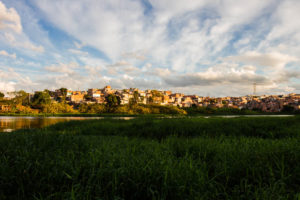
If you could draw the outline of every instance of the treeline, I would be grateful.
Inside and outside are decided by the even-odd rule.
[[[232,114],[241,115],[260,114],[262,113],[262,111],[256,110],[241,109],[235,108],[223,108],[205,107],[196,107],[192,106],[194,107],[184,108],[184,109],[188,114],[195,115],[200,114],[211,115],[209,114],[224,115]]]
[[[247,109],[242,109],[225,107],[221,108],[211,107],[203,107],[191,106],[193,107],[183,108],[188,114],[193,115],[197,115],[201,114],[208,115],[244,115],[263,114],[268,114],[268,112],[263,112],[262,110],[258,109],[251,110]],[[281,112],[277,112],[276,114],[300,114],[300,112],[299,110],[295,110],[292,106],[286,105],[285,104]],[[271,113],[269,111],[269,114],[274,114],[273,112]]]
[[[80,104],[78,108],[79,113],[88,113],[92,114],[103,113],[127,114],[187,114],[186,111],[177,107],[171,106],[165,106],[153,104],[145,105],[146,104],[129,105],[131,104],[123,105],[118,105],[114,107],[111,107],[105,104]]]
[[[48,90],[40,92],[36,92],[32,98],[30,98],[28,93],[21,91],[15,93],[15,97],[10,100],[5,100],[3,95],[0,94],[0,105],[4,105],[7,106],[6,109],[2,109],[0,112],[4,113],[19,114],[62,114],[66,113],[73,114],[81,113],[96,114],[103,114],[107,113],[120,114],[187,114],[185,110],[172,106],[164,106],[156,104],[151,104],[147,105],[143,104],[139,104],[135,99],[131,99],[129,104],[124,105],[120,105],[120,99],[118,96],[111,94],[106,97],[106,104],[100,104],[96,103],[90,104],[85,103],[75,104],[68,104],[63,96],[59,101],[52,100]]]

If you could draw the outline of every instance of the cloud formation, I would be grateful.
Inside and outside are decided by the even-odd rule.
[[[246,66],[239,68],[232,67],[227,69],[222,66],[216,66],[210,68],[204,72],[182,74],[173,76],[162,76],[163,80],[168,84],[172,86],[178,87],[197,86],[209,86],[227,84],[231,84],[239,86],[242,85],[250,85],[255,82],[261,84],[271,84],[273,83],[264,76],[256,74],[254,68],[250,66]]]
[[[0,0],[0,30],[3,29],[8,29],[12,30],[17,33],[21,33],[22,31],[22,27],[20,18],[18,14],[14,8],[6,8],[6,7]]]
[[[29,75],[32,81],[38,84],[34,87],[51,86],[50,81],[56,86],[73,86],[85,89],[89,87],[101,87],[108,83],[117,88],[130,87],[166,89],[191,93],[212,93],[217,96],[234,94],[244,95],[250,92],[254,82],[260,84],[260,92],[281,92],[285,93],[289,91],[300,92],[299,87],[293,87],[300,83],[299,71],[300,39],[300,20],[295,20],[300,17],[300,4],[298,0],[251,0],[221,0],[217,1],[201,0],[138,0],[134,1],[128,0],[73,0],[71,4],[69,0],[31,0],[32,11],[23,12],[27,2],[20,2],[16,0],[1,0],[5,3],[0,3],[0,39],[4,52],[16,52],[18,59],[6,59],[0,64],[13,66],[24,61],[36,63],[36,70],[40,71],[39,75]],[[29,21],[34,22],[34,26],[30,25]],[[2,53],[2,56],[13,55]],[[33,26],[35,31],[30,31]]]
[[[61,63],[57,65],[46,66],[45,69],[47,71],[55,73],[61,73],[70,75],[72,74],[76,74],[75,69],[79,67],[77,63],[69,63],[67,64]]]
[[[15,53],[11,54],[10,54],[7,52],[3,50],[1,50],[0,53],[0,55],[8,57],[15,59],[16,59],[16,54]]]
[[[16,48],[23,48],[32,51],[40,53],[44,53],[44,47],[41,45],[37,45],[31,42],[27,35],[23,32],[23,26],[22,28],[21,18],[17,11],[13,8],[7,8],[0,0],[0,41],[7,45],[12,46]]]
[[[259,66],[263,66],[272,67],[271,69],[273,70],[280,69],[284,68],[288,63],[298,61],[298,58],[289,55],[283,54],[276,52],[274,52],[263,54],[253,51],[249,52],[244,53],[246,54],[234,56],[230,56],[224,59],[224,60],[236,62],[240,62],[248,64],[251,64]]]

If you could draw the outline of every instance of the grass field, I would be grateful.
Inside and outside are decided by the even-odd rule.
[[[139,118],[131,120],[115,120],[111,119],[84,121],[75,121],[58,124],[39,130],[22,130],[11,133],[0,133],[0,199],[130,199],[277,199],[300,199],[300,117],[274,118],[263,117],[253,118],[242,118],[218,118],[195,118],[167,119]]]

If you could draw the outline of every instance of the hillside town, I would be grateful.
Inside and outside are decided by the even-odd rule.
[[[63,100],[69,105],[92,104],[106,104],[106,97],[109,95],[113,95],[117,97],[120,105],[124,105],[133,103],[140,104],[152,104],[174,106],[182,108],[195,107],[227,108],[255,110],[265,112],[279,112],[288,107],[290,110],[300,110],[300,94],[276,95],[264,95],[258,96],[250,95],[239,97],[206,97],[194,95],[186,95],[182,93],[172,93],[172,91],[146,90],[140,90],[137,88],[121,89],[114,89],[109,86],[105,86],[104,88],[100,89],[91,88],[86,91],[72,91],[65,88],[58,89],[54,91],[44,90],[50,94],[51,102],[59,102]],[[14,98],[17,93],[6,93],[4,99],[8,100]],[[8,105],[1,104],[0,107],[0,111],[2,110],[8,109]],[[28,95],[28,99],[32,99],[37,92]]]

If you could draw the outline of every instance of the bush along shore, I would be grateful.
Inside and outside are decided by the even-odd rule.
[[[13,133],[0,133],[0,199],[246,199],[300,199],[300,117],[279,118],[233,118],[229,119],[217,118],[199,118],[161,119],[146,117],[129,120],[93,120],[62,123],[41,129],[20,130]]]
[[[41,110],[36,110],[29,108],[26,110],[20,110],[16,107],[9,111],[0,111],[0,116],[83,116],[81,117],[88,116],[161,116],[173,115],[190,116],[198,116],[221,115],[299,115],[299,112],[265,112],[242,109],[232,108],[219,108],[201,107],[185,108],[181,108],[174,106],[167,106],[155,104],[145,105],[141,104],[132,106],[128,105],[121,105],[111,108],[108,107],[102,104],[95,104],[87,105],[83,104],[77,109],[73,109],[68,110],[56,108],[57,104],[52,108],[47,107],[47,109]]]

